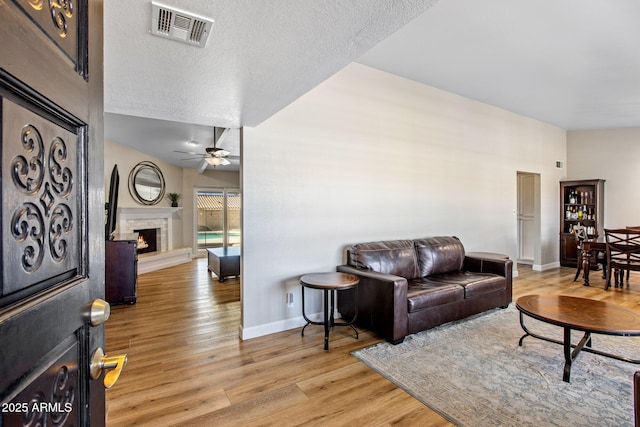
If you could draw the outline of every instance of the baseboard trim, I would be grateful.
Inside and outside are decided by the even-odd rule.
[[[242,340],[246,340],[285,331],[297,328],[302,327],[308,322],[301,316],[291,318],[269,323],[246,328],[241,325],[239,327],[239,335]],[[320,318],[324,315],[320,312],[315,314],[307,314],[307,316],[313,319]],[[338,312],[335,318],[339,318]]]
[[[542,265],[538,264],[536,264],[532,265],[532,270],[537,271],[544,271],[560,267],[560,265],[559,261],[558,261],[551,263]]]
[[[246,340],[284,331],[304,326],[306,322],[302,316],[298,316],[298,317],[286,319],[269,323],[246,328],[240,325],[239,330],[239,335],[242,340]]]

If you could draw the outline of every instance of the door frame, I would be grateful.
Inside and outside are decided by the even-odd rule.
[[[533,270],[541,270],[541,177],[539,173],[517,171],[516,175],[517,189],[516,233],[517,239],[517,262],[527,264],[531,264]],[[524,213],[521,211],[523,204],[529,204],[533,205],[532,221],[533,225],[532,236],[533,238],[531,251],[533,254],[533,259],[523,259],[521,250],[523,242],[521,227],[521,217]],[[522,183],[524,179],[533,179],[533,188],[531,192],[522,191]]]

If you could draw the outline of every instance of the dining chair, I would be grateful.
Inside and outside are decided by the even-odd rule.
[[[589,239],[586,226],[576,225],[573,228],[573,232],[576,240],[577,250],[577,266],[575,275],[573,281],[576,281],[580,275],[583,267],[584,255],[590,255],[590,265],[594,266],[598,264],[602,265],[602,278],[606,280],[606,254],[601,251],[597,251],[585,252],[584,245],[584,241]]]
[[[583,264],[583,255],[584,248],[583,243],[585,239],[587,239],[586,227],[581,225],[577,225],[573,227],[573,232],[576,240],[577,250],[577,267],[575,276],[573,282],[577,280],[582,270]]]
[[[626,229],[605,229],[606,252],[607,258],[607,269],[605,290],[608,290],[611,284],[612,271],[615,277],[615,288],[619,287],[619,279],[622,280],[622,271],[640,271],[640,229]]]
[[[627,226],[624,228],[629,229],[631,229],[640,230],[640,226]],[[627,270],[626,274],[626,278],[627,282],[629,281],[630,277],[630,270]],[[623,284],[622,281],[622,277],[620,277],[621,282],[621,286]]]

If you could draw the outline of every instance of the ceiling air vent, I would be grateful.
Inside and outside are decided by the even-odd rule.
[[[214,22],[212,19],[206,18],[174,8],[169,7],[152,1],[152,15],[151,30],[152,34],[162,37],[168,38],[199,47],[205,47],[206,43]]]

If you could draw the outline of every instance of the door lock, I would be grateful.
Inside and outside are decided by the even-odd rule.
[[[110,315],[110,307],[109,303],[101,299],[95,299],[88,307],[85,316],[86,320],[94,327],[106,322]]]
[[[115,384],[119,377],[121,372],[127,361],[127,355],[106,356],[102,348],[97,348],[92,355],[90,363],[90,374],[92,379],[97,379],[103,370],[111,370],[105,374],[104,383],[105,388],[109,389]]]

